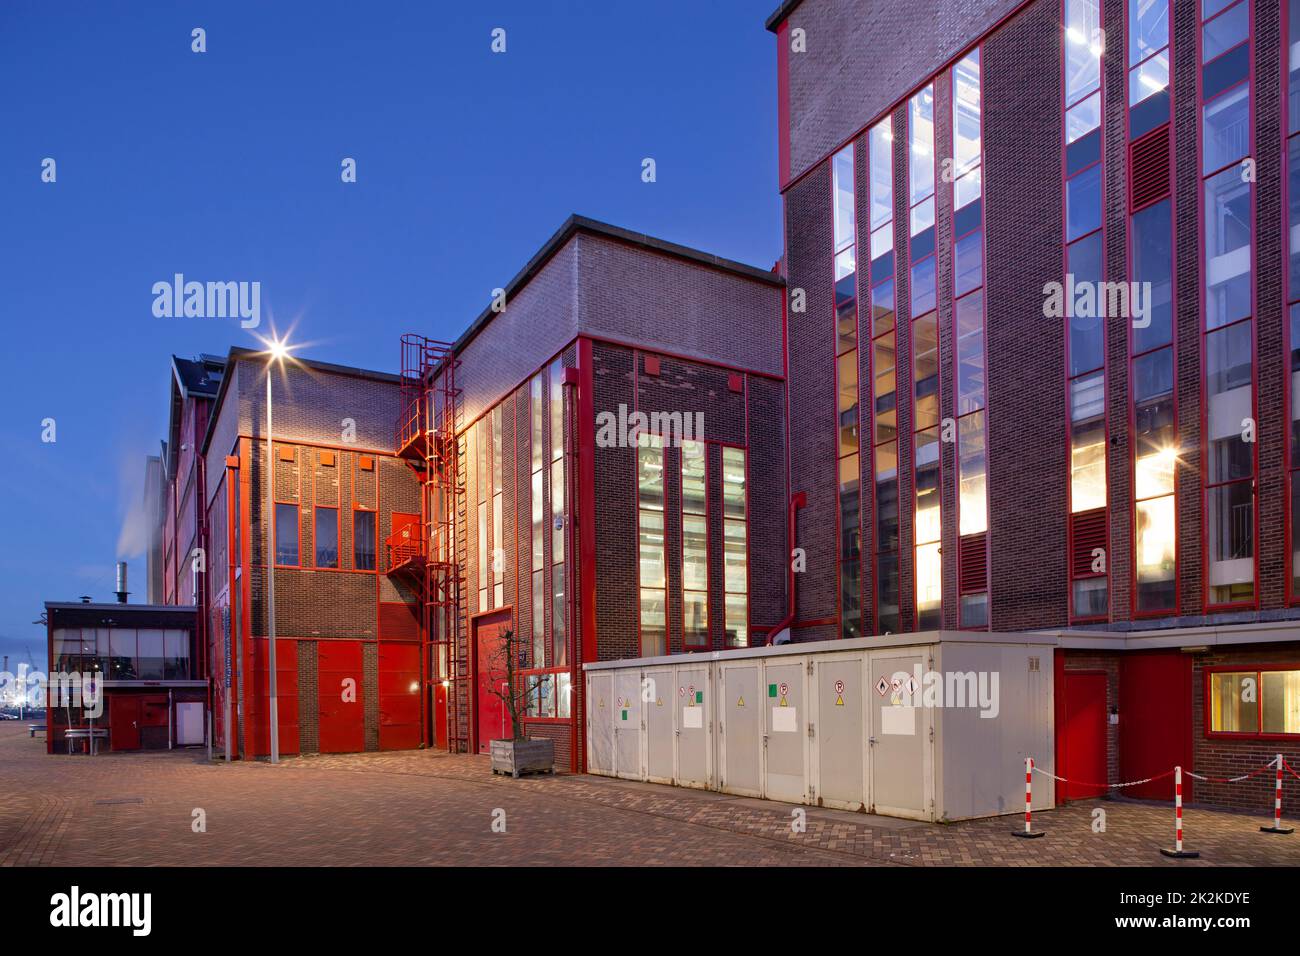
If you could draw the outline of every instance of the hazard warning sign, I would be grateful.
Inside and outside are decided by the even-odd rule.
[[[887,695],[890,689],[890,683],[883,675],[876,683],[875,688],[878,694],[883,697]]]

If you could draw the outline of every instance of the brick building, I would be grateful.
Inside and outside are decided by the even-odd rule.
[[[1088,782],[1134,780],[1179,764],[1221,778],[1252,770],[1283,750],[1294,767],[1300,754],[1300,565],[1292,545],[1298,514],[1295,339],[1300,323],[1300,204],[1283,202],[1300,171],[1300,5],[1292,0],[929,0],[905,5],[809,0],[784,3],[767,22],[777,38],[780,183],[785,209],[792,490],[808,496],[795,542],[808,552],[809,573],[797,576],[795,636],[802,640],[941,629],[1055,632],[1058,773]],[[1272,779],[1266,773],[1240,786],[1193,782],[1197,798],[1257,808],[1266,805]],[[1169,780],[1140,789],[1144,796],[1167,796]],[[1066,786],[1066,797],[1098,792]]]

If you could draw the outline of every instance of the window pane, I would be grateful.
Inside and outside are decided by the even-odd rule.
[[[915,471],[916,499],[914,522],[914,541],[919,543],[939,542],[941,531],[940,508],[940,442],[937,428],[916,433],[915,440],[916,466]]]
[[[643,509],[640,513],[640,583],[643,588],[665,588],[665,565],[663,513]]]
[[[544,459],[543,436],[544,411],[543,402],[543,384],[541,375],[536,375],[530,382],[531,434],[531,471],[536,471],[541,468]]]
[[[545,666],[545,591],[544,574],[542,570],[538,570],[532,573],[531,586],[533,643],[533,658],[534,666]]]
[[[666,613],[665,591],[661,590],[650,590],[643,588],[640,595],[641,656],[660,656],[667,653]]]
[[[940,545],[936,543],[921,545],[916,548],[917,606],[917,630],[927,630],[939,628],[941,621],[942,565],[940,554]]]
[[[892,119],[887,117],[870,130],[871,226],[873,233],[892,219],[892,148]],[[872,258],[878,255],[873,234]]]
[[[1203,113],[1203,173],[1208,174],[1223,167],[1237,162],[1249,155],[1250,145],[1249,111],[1250,101],[1248,84],[1242,84],[1205,106]],[[1240,184],[1245,184],[1241,169],[1226,170]]]
[[[552,649],[551,662],[552,666],[564,666],[567,662],[565,589],[565,568],[563,564],[556,564],[552,570],[552,601],[551,606],[552,630],[551,643]]]
[[[1106,455],[1104,409],[1104,376],[1099,373],[1071,382],[1071,512],[1076,513],[1106,506]]]
[[[275,504],[275,527],[276,563],[282,565],[297,565],[299,561],[299,545],[298,507],[294,504]]]
[[[1101,97],[1099,92],[1067,109],[1065,122],[1067,146],[1074,143],[1092,131],[1099,129],[1101,121]]]
[[[1230,10],[1206,22],[1202,29],[1202,63],[1207,63],[1230,49],[1247,40],[1249,29],[1249,3],[1238,4]]]
[[[849,639],[861,636],[862,619],[861,596],[861,575],[860,564],[857,560],[842,562],[840,566],[841,622],[841,639]]]
[[[834,200],[833,213],[834,237],[836,251],[852,244],[854,237],[855,214],[854,207],[854,175],[853,148],[850,144],[834,156],[832,166]]]
[[[934,171],[933,96],[932,87],[928,86],[910,99],[908,111],[909,153],[909,204],[913,206],[934,192]]]
[[[748,626],[747,621],[748,607],[747,594],[726,594],[724,605],[726,647],[743,647],[748,646]]]
[[[1169,44],[1169,22],[1168,17],[1170,0],[1129,0],[1128,6],[1129,52],[1129,66],[1136,64]]]
[[[683,515],[682,521],[683,543],[682,587],[688,590],[705,591],[708,587],[707,521],[703,516]]]
[[[959,535],[964,536],[987,531],[986,462],[986,452],[984,414],[978,411],[961,419],[959,423],[959,443],[958,454],[959,476]]]
[[[747,526],[745,521],[727,520],[724,524],[724,572],[725,588],[726,592],[747,593],[748,588],[747,567]]]
[[[536,571],[542,569],[544,562],[544,542],[543,533],[545,509],[545,504],[543,484],[543,472],[539,470],[532,473],[531,486],[531,524],[532,546],[532,569]]]
[[[1284,671],[1264,671],[1261,675],[1261,701],[1263,713],[1262,733],[1279,734],[1291,734],[1300,733],[1300,670]]]
[[[724,447],[722,451],[722,471],[724,516],[729,517],[746,517],[745,453],[743,449]]]
[[[558,359],[551,363],[549,371],[550,439],[552,460],[562,457],[564,450],[564,399],[563,382],[564,368],[562,360]],[[499,428],[499,418],[496,426]],[[499,454],[499,439],[497,447]],[[496,490],[500,490],[499,483]]]
[[[1176,533],[1175,500],[1172,494],[1162,497],[1136,503],[1136,571],[1138,586],[1138,609],[1142,611],[1171,610],[1175,605],[1175,545]]]
[[[375,570],[375,513],[370,511],[354,511],[354,527],[353,532],[354,554],[354,567],[358,570]]]
[[[565,537],[563,523],[565,512],[565,485],[564,458],[556,458],[551,465],[552,563],[562,562],[564,558]],[[501,539],[501,528],[498,517],[496,529],[498,543]]]
[[[1206,328],[1215,328],[1251,314],[1251,234],[1250,185],[1242,181],[1241,171],[1232,166],[1206,182],[1205,214],[1206,270]]]
[[[960,623],[961,627],[986,627],[988,623],[988,593],[983,593],[965,595],[961,597]]]
[[[956,241],[954,249],[954,296],[959,297],[983,284],[983,241],[982,230],[977,230]]]
[[[1210,674],[1210,729],[1217,732],[1238,733],[1257,733],[1259,729],[1259,675],[1254,672],[1231,673],[1227,672],[1218,672]]]
[[[931,313],[918,319],[913,323],[914,387],[914,427],[918,429],[933,427],[939,420],[939,367],[937,314]]]
[[[702,591],[687,591],[683,592],[684,643],[688,646],[709,646],[708,626],[708,594]]]
[[[954,175],[958,177],[979,162],[981,149],[980,96],[980,55],[977,49],[957,63],[953,70],[954,152],[955,166]]]
[[[1104,359],[1104,323],[1097,309],[1074,308],[1074,314],[1069,320],[1069,364],[1071,376],[1102,368]],[[1087,289],[1098,290],[1102,275],[1101,259],[1102,251],[1101,234],[1097,232],[1071,245],[1067,251],[1067,265],[1069,272],[1066,285],[1067,292],[1071,287],[1069,279],[1073,277],[1073,288],[1076,292]]]
[[[571,716],[571,702],[572,694],[571,675],[567,673],[559,673],[555,675],[556,681],[556,713],[559,718],[566,719]]]
[[[1098,0],[1067,0],[1065,16],[1066,33],[1065,52],[1065,72],[1066,101],[1069,105],[1100,87],[1100,58],[1103,51],[1099,4]]]
[[[876,489],[875,502],[877,526],[876,549],[880,551],[891,551],[898,547],[899,525],[897,466],[897,442],[890,442],[875,449],[876,465]]]
[[[638,449],[638,482],[639,506],[643,509],[662,510],[664,506],[663,451],[658,436],[642,435]]]
[[[705,447],[702,442],[690,441],[681,443],[682,477],[682,509],[685,514],[704,514],[706,510],[706,490]]]
[[[957,337],[957,370],[958,378],[957,415],[964,415],[983,408],[985,399],[985,358],[983,316],[983,292],[976,292],[961,299],[956,303],[955,310]]]
[[[337,509],[316,507],[315,512],[314,533],[315,555],[315,565],[320,568],[338,568],[338,542],[339,534]]]
[[[138,677],[142,680],[164,680],[165,666],[164,652],[165,654],[164,632],[159,630],[148,630],[142,629],[137,632],[138,644]]]
[[[1096,164],[1070,179],[1066,186],[1067,228],[1067,241],[1071,241],[1099,229],[1101,225],[1101,214],[1102,168],[1101,164]]]
[[[857,453],[859,446],[858,423],[858,387],[857,350],[842,355],[837,359],[839,456]]]
[[[1246,429],[1253,416],[1252,393],[1252,322],[1242,322],[1224,329],[1217,330],[1205,336],[1206,382],[1206,422],[1209,444],[1209,458],[1207,464],[1207,481],[1215,483],[1251,477],[1254,473],[1252,443],[1245,441]]]
[[[1169,70],[1168,55],[1167,51],[1152,57],[1130,71],[1128,97],[1130,106],[1136,105],[1149,97],[1167,90],[1169,85]]]
[[[1207,489],[1206,505],[1210,552],[1208,572],[1211,604],[1224,604],[1252,600],[1254,596],[1254,501],[1250,480]]]
[[[1172,270],[1172,229],[1170,215],[1170,200],[1166,199],[1134,215],[1132,221],[1133,279],[1142,285],[1146,314],[1134,320],[1133,351],[1140,353],[1172,341],[1173,301]],[[1146,283],[1150,284],[1148,293]]]
[[[1074,581],[1073,585],[1074,613],[1077,618],[1106,616],[1108,607],[1107,579],[1103,576]]]

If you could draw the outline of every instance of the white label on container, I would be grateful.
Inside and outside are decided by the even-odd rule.
[[[773,732],[790,733],[797,733],[797,707],[771,707],[772,721],[771,725]]]
[[[916,707],[906,706],[883,706],[881,710],[881,733],[888,735],[901,735],[914,736],[916,732]]]
[[[687,729],[700,729],[703,725],[703,708],[696,706],[690,706],[682,708],[683,718],[683,727]]]

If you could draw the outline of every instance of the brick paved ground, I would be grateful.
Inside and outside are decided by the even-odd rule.
[[[1032,842],[1011,838],[1012,817],[939,826],[808,808],[806,833],[791,833],[789,805],[592,777],[538,777],[515,780],[490,775],[485,758],[414,752],[289,758],[276,768],[263,763],[208,764],[197,752],[100,755],[94,758],[45,755],[43,741],[29,739],[24,725],[0,724],[0,865],[399,865],[403,864],[654,865],[1014,865],[1300,865],[1300,834],[1287,837],[1258,834],[1260,818],[1192,808],[1185,815],[1189,846],[1203,852],[1198,861],[1172,861],[1157,853],[1171,838],[1170,808],[1117,801],[1088,802],[1034,817],[1049,836]],[[1091,813],[1096,805],[1107,812],[1107,833],[1092,834]],[[492,815],[498,807],[506,812],[506,834],[491,832]],[[191,824],[196,807],[206,812],[207,833],[193,833]]]

